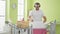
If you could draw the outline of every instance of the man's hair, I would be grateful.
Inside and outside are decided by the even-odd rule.
[[[35,5],[39,5],[40,8],[40,3],[36,2],[34,6],[35,8]]]

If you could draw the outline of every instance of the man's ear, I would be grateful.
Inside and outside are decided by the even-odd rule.
[[[35,8],[35,5],[34,6]]]

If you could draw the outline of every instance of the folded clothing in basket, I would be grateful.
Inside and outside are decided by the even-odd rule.
[[[17,27],[20,28],[25,28],[29,27],[29,21],[18,21],[17,23]]]

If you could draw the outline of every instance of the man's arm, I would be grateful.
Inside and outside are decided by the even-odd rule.
[[[43,16],[43,22],[45,23],[47,20],[46,16]]]

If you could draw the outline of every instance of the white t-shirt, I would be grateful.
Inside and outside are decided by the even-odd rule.
[[[45,25],[42,21],[42,19],[44,15],[42,11],[43,10],[37,10],[39,11],[33,10],[32,9],[29,13],[29,16],[32,16],[33,22],[32,21],[33,28],[45,28]]]

